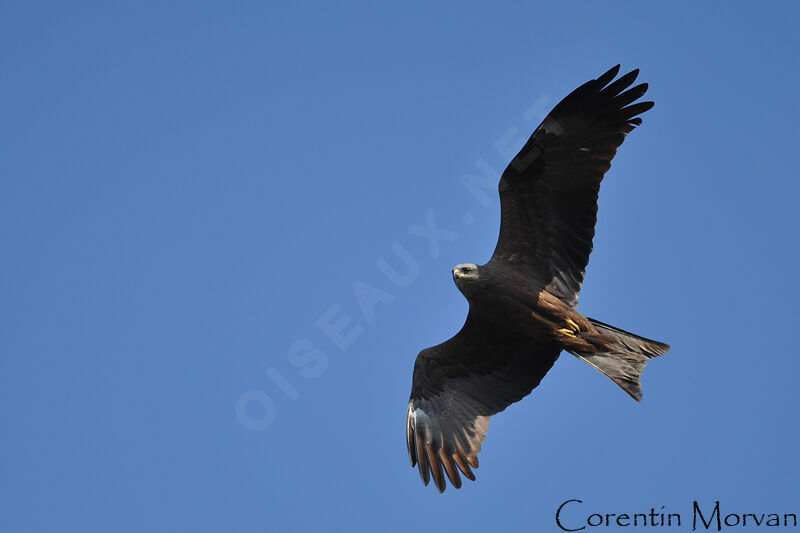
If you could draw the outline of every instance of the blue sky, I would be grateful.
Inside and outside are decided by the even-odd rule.
[[[571,497],[585,501],[568,518],[578,523],[591,512],[634,513],[662,507],[690,519],[693,499],[710,506],[719,499],[724,513],[799,513],[797,300],[797,153],[800,79],[796,3],[643,4],[479,3],[401,7],[182,3],[4,3],[0,8],[0,225],[0,428],[0,528],[4,531],[154,531],[555,530],[555,509]],[[461,327],[468,305],[450,280],[452,265],[489,259],[500,224],[497,197],[485,205],[462,185],[463,176],[503,171],[510,145],[527,136],[548,109],[570,90],[615,64],[640,69],[656,105],[624,144],[602,186],[596,242],[581,299],[582,313],[673,345],[671,353],[650,363],[643,378],[644,402],[638,405],[599,373],[565,353],[532,396],[493,419],[475,482],[443,494],[422,486],[405,453],[404,420],[414,358],[421,349],[446,339]],[[448,235],[435,250],[410,228],[425,225],[428,212]],[[386,277],[381,260],[403,272],[398,250],[416,266],[404,279]],[[357,297],[366,287],[380,298],[366,315]]]

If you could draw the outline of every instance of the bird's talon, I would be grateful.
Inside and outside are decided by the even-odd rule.
[[[570,319],[566,319],[566,323],[569,327],[574,333],[577,333],[581,331],[580,328],[577,323]]]
[[[575,337],[575,335],[572,329],[571,329],[561,328],[563,329],[558,329],[557,332],[558,332],[565,336],[571,337]]]

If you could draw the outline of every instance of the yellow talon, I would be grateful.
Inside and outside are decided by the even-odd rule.
[[[580,328],[577,323],[568,318],[566,319],[566,323],[572,330],[572,331],[576,333],[581,331]]]
[[[575,333],[571,329],[561,328],[563,329],[558,329],[557,332],[558,332],[565,336],[571,337],[575,337]]]

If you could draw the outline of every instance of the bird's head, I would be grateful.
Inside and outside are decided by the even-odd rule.
[[[452,272],[454,281],[457,287],[463,292],[466,288],[479,279],[479,269],[477,265],[469,263],[467,264],[460,264],[453,268]]]

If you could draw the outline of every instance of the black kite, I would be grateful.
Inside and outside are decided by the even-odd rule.
[[[620,65],[573,91],[551,111],[504,172],[499,184],[501,204],[501,224],[498,242],[491,260],[486,265],[462,264],[453,269],[455,284],[471,305],[465,324],[455,336],[441,344],[421,351],[416,360],[407,417],[407,446],[412,466],[417,465],[426,486],[432,476],[439,491],[446,490],[445,475],[457,489],[461,486],[460,472],[474,481],[473,468],[478,466],[477,456],[488,429],[489,418],[530,393],[549,370],[564,349],[605,374],[637,401],[641,400],[640,376],[648,359],[668,352],[669,345],[643,338],[579,314],[576,306],[592,246],[600,184],[626,134],[642,123],[638,115],[653,107],[653,102],[633,103],[646,93],[647,83],[628,89],[638,75],[637,69],[615,80]]]

